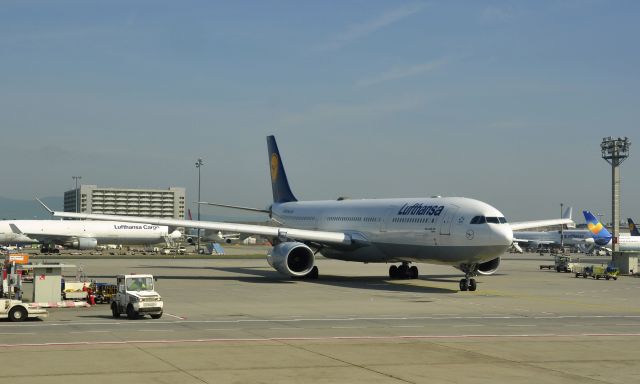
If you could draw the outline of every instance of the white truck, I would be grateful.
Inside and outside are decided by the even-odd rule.
[[[135,319],[143,315],[149,315],[154,319],[159,319],[163,313],[163,302],[161,297],[154,289],[154,277],[149,274],[132,274],[130,275],[118,275],[116,284],[117,288],[116,295],[112,298],[111,309],[113,317],[117,318],[122,314],[126,314],[129,319]]]
[[[8,299],[0,298],[0,319],[7,318],[11,321],[16,322],[24,321],[28,318],[47,317],[48,313],[45,309],[31,306],[30,305],[19,300]]]

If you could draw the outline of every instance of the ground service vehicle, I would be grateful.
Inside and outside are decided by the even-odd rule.
[[[126,314],[129,319],[134,319],[146,314],[150,315],[153,319],[157,319],[161,317],[163,313],[163,302],[161,297],[154,289],[154,277],[149,274],[134,274],[130,275],[118,275],[116,283],[117,291],[114,297],[112,297],[111,308],[113,317],[117,318],[122,314]]]
[[[17,322],[26,320],[29,317],[33,318],[36,317],[48,317],[48,312],[44,309],[31,307],[20,300],[4,299],[0,299],[0,318],[7,318],[11,321]]]

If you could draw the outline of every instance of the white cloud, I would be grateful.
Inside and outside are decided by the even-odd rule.
[[[426,5],[422,3],[417,3],[390,10],[375,18],[364,22],[351,25],[346,31],[334,37],[330,40],[320,45],[315,49],[318,51],[328,51],[338,49],[352,43],[357,40],[365,37],[383,28],[400,21],[408,17],[421,11]]]
[[[388,81],[401,79],[403,78],[417,76],[434,70],[441,67],[447,63],[447,60],[443,59],[439,59],[425,63],[408,67],[395,67],[383,73],[367,78],[361,80],[357,82],[357,86],[368,86]]]

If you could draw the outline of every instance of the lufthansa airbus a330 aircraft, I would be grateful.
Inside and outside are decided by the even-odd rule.
[[[267,212],[281,227],[218,222],[196,221],[60,212],[50,211],[54,216],[83,219],[128,221],[176,227],[188,227],[271,237],[273,247],[267,258],[270,265],[284,275],[302,278],[318,278],[318,269],[315,263],[315,254],[319,252],[325,257],[347,261],[370,263],[400,263],[389,267],[389,278],[418,278],[418,268],[409,264],[416,262],[450,265],[462,271],[465,277],[460,280],[460,291],[475,291],[477,286],[473,276],[494,274],[500,263],[500,257],[513,243],[513,230],[561,224],[574,223],[569,219],[542,220],[509,224],[502,213],[487,203],[464,197],[409,198],[313,201],[298,201],[291,191],[274,136],[267,137],[273,197],[273,205],[267,210],[224,205],[228,207]]]

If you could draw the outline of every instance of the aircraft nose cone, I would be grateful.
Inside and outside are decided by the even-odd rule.
[[[494,236],[498,242],[502,245],[510,246],[513,242],[513,231],[509,225],[501,225],[497,226],[494,226],[493,229]]]

